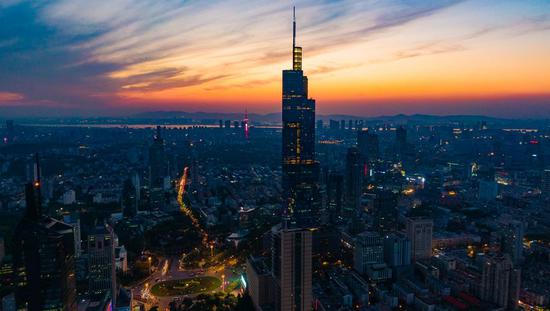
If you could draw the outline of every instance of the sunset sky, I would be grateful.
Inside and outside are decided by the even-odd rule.
[[[281,111],[281,71],[291,66],[292,5],[296,5],[298,30],[297,41],[304,50],[304,70],[310,81],[310,95],[317,100],[318,112],[369,116],[404,113],[447,114],[475,114],[509,117],[550,117],[550,1],[520,0],[509,1],[383,0],[346,1],[342,0],[269,1],[73,0],[31,1],[0,0],[0,115],[122,115],[142,111],[170,110],[232,112],[245,111],[267,113]]]

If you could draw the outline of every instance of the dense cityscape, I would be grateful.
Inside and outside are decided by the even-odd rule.
[[[550,302],[550,120],[505,119],[479,116],[400,115],[381,117],[316,114],[316,100],[310,97],[307,69],[302,66],[302,48],[296,43],[296,21],[293,17],[292,68],[282,71],[282,104],[280,114],[262,115],[245,112],[195,115],[181,112],[143,113],[138,117],[64,118],[2,118],[0,157],[0,240],[1,310],[261,310],[265,311],[346,310],[378,311],[391,310],[549,310]]]

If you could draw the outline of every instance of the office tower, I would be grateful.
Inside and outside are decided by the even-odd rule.
[[[411,263],[411,244],[410,240],[406,237],[400,234],[394,233],[384,236],[384,261],[391,267],[396,267],[408,265]]]
[[[319,176],[319,167],[314,157],[315,135],[315,101],[308,98],[308,90],[307,77],[303,75],[302,66],[302,48],[295,45],[296,29],[295,14],[293,24],[293,46],[292,53],[293,59],[292,70],[283,70],[283,79],[282,118],[283,122],[282,139],[282,177],[283,201],[282,226],[275,227],[272,231],[272,274],[275,281],[276,294],[276,309],[282,311],[301,311],[310,310],[312,306],[312,232],[308,229],[317,226],[320,215]]]
[[[406,152],[407,144],[407,131],[403,126],[399,126],[396,130],[395,142],[396,144],[397,152],[401,155],[402,155]]]
[[[219,128],[222,129],[223,127],[223,120],[220,119],[219,122]]]
[[[362,274],[366,274],[370,265],[381,264],[384,262],[384,249],[382,237],[376,232],[367,231],[357,235],[355,242],[354,255],[354,269]]]
[[[40,192],[40,173],[38,160],[36,160],[34,181],[25,186],[26,209],[25,214],[15,229],[13,245],[13,263],[15,282],[15,299],[18,310],[76,310],[75,266],[74,257],[74,234],[73,227],[65,223],[43,215],[41,207]]]
[[[345,120],[341,120],[340,123],[340,128],[341,130],[345,130]]]
[[[523,256],[523,247],[524,227],[521,221],[514,220],[504,225],[501,236],[501,251],[509,255],[514,265],[521,263]]]
[[[342,174],[334,172],[329,172],[327,180],[327,185],[326,189],[327,193],[327,210],[329,218],[329,222],[334,224],[340,222],[342,216],[344,200],[343,198],[344,188],[344,178]]]
[[[78,212],[67,215],[63,217],[63,221],[67,224],[71,225],[73,227],[74,235],[74,254],[75,260],[79,258],[82,254],[81,229],[80,216]]]
[[[229,129],[231,126],[231,122],[230,120],[226,120],[224,123],[224,127],[227,129]]]
[[[381,191],[376,193],[376,197],[373,201],[373,205],[374,225],[377,231],[384,234],[397,230],[398,222],[397,195],[390,191]]]
[[[286,229],[276,228],[272,233],[273,243],[272,256],[272,273],[276,283],[276,309],[283,311],[292,311],[290,310],[302,311],[311,310],[312,304],[312,231],[305,229]]]
[[[348,129],[351,130],[353,129],[353,122],[354,121],[350,120],[348,122]]]
[[[234,128],[236,129],[240,127],[240,125],[239,121],[234,121],[233,124]]]
[[[508,255],[497,255],[491,254],[483,258],[481,270],[482,270],[480,289],[480,298],[498,305],[512,310],[516,307],[519,295],[521,271],[513,268],[513,264]]]
[[[165,151],[165,145],[164,140],[161,136],[161,127],[157,125],[156,134],[154,137],[153,143],[150,147],[149,150],[150,188],[162,188],[167,171]]]
[[[411,256],[412,260],[427,259],[431,257],[432,251],[432,242],[433,220],[431,219],[420,217],[408,217],[406,220],[406,231],[407,237],[411,242]]]
[[[275,295],[273,285],[273,277],[264,258],[258,257],[248,257],[246,265],[246,272],[248,283],[247,289],[253,303],[255,310],[259,310],[268,309],[274,305],[275,301]]]
[[[282,151],[283,161],[282,165],[283,177],[283,195],[284,201],[283,214],[285,226],[289,228],[304,228],[316,226],[319,218],[320,207],[319,188],[319,166],[314,157],[315,149],[315,100],[308,98],[308,81],[302,70],[302,48],[295,45],[295,23],[294,21],[293,40],[293,70],[283,70],[282,119],[283,123],[282,136]]]
[[[121,203],[123,216],[129,218],[133,217],[137,215],[137,205],[136,190],[131,180],[130,179],[126,179],[123,185],[122,194],[122,198]]]
[[[167,174],[167,170],[165,150],[165,144],[163,139],[161,136],[161,127],[157,125],[156,134],[154,137],[153,143],[150,147],[149,152],[149,173],[150,177],[149,181],[150,185],[150,209],[162,209],[164,206],[164,178]]]
[[[345,206],[344,217],[353,217],[361,208],[361,204],[363,167],[360,153],[358,149],[354,147],[348,149],[346,157],[345,187]]]
[[[89,291],[90,295],[102,297],[106,295],[110,296],[114,306],[116,303],[116,296],[117,292],[116,281],[115,243],[114,234],[112,228],[106,225],[101,225],[96,227],[94,231],[89,235],[87,240],[88,262],[88,269]]]
[[[357,142],[358,148],[364,160],[368,163],[368,162],[377,160],[379,157],[379,142],[378,135],[372,133],[368,130],[361,130],[357,132]]]

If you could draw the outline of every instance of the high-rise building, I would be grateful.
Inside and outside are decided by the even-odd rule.
[[[357,144],[360,152],[365,162],[375,161],[379,156],[379,140],[378,135],[368,130],[361,130],[357,132]]]
[[[117,292],[116,281],[115,243],[114,234],[112,228],[106,225],[101,225],[96,227],[94,232],[88,235],[87,245],[88,257],[88,271],[89,289],[90,295],[102,297],[108,294],[115,305],[116,301],[116,296]]]
[[[273,285],[273,277],[264,258],[258,257],[249,257],[246,264],[246,273],[248,282],[247,287],[250,296],[254,306],[255,310],[262,310],[273,306],[275,302],[275,295]]]
[[[294,14],[293,23],[293,29],[292,70],[283,70],[282,118],[283,122],[282,139],[282,178],[283,200],[282,226],[275,227],[272,231],[272,274],[275,282],[276,294],[276,309],[282,311],[300,311],[311,310],[312,304],[312,233],[309,228],[316,227],[320,218],[320,205],[319,166],[314,157],[315,137],[315,101],[308,98],[308,81],[302,70],[302,48],[295,45],[296,23]]]
[[[164,178],[167,173],[166,159],[165,150],[165,145],[164,140],[161,136],[161,127],[157,125],[156,133],[154,137],[153,144],[150,146],[149,151],[150,188],[163,188]]]
[[[431,257],[432,253],[432,242],[433,220],[431,219],[420,217],[408,217],[406,220],[406,231],[407,237],[411,242],[411,256],[412,260],[427,259]]]
[[[13,245],[13,265],[16,288],[15,293],[16,306],[18,310],[76,310],[75,264],[74,260],[74,231],[73,227],[65,223],[42,214],[40,195],[40,171],[37,158],[36,160],[34,181],[26,185],[25,189],[26,205],[26,210],[25,214],[15,229]]]
[[[362,274],[366,274],[369,266],[377,264],[382,264],[384,261],[384,249],[382,237],[376,232],[367,231],[362,233],[358,234],[355,240],[354,257],[354,269]]]
[[[130,179],[126,179],[123,185],[122,192],[122,198],[121,202],[122,208],[122,212],[124,216],[129,218],[133,217],[137,215],[137,205],[136,190],[131,180]]]
[[[515,269],[508,255],[497,255],[491,254],[482,259],[482,272],[480,288],[480,298],[511,310],[515,309],[519,297],[521,270]]]
[[[327,209],[329,222],[334,223],[339,222],[342,216],[344,202],[343,198],[344,188],[344,178],[342,174],[334,172],[329,172],[327,180],[327,185],[326,189],[327,197]]]
[[[161,136],[161,127],[157,125],[156,134],[154,137],[153,143],[150,147],[149,152],[149,177],[150,189],[150,209],[163,209],[164,205],[164,179],[167,174],[167,170],[164,139]]]
[[[315,159],[315,100],[308,98],[308,81],[302,70],[302,48],[295,45],[296,24],[294,20],[293,27],[293,61],[292,70],[283,70],[282,120],[283,124],[282,135],[282,154],[283,158],[282,169],[284,208],[283,207],[284,226],[290,228],[304,228],[317,226],[320,210],[319,185],[319,166]]]
[[[409,265],[411,262],[411,243],[409,239],[401,234],[392,233],[385,236],[384,239],[384,261],[391,267],[396,267]]]
[[[520,264],[523,259],[523,247],[524,227],[521,221],[514,220],[504,225],[501,236],[501,250],[505,253],[509,255],[514,265]]]
[[[373,205],[374,225],[377,231],[383,234],[389,233],[397,230],[398,222],[397,195],[390,191],[381,191],[376,193],[376,197],[373,201]]]
[[[363,167],[360,153],[358,149],[354,147],[348,149],[346,157],[345,187],[345,206],[344,217],[353,217],[361,208],[362,185]]]
[[[312,231],[305,229],[288,229],[276,228],[272,233],[273,243],[272,256],[272,273],[275,280],[276,296],[276,309],[282,311],[302,311],[311,310],[312,306]]]
[[[395,140],[397,151],[400,155],[402,155],[406,152],[407,144],[407,131],[403,126],[399,126],[396,130]]]

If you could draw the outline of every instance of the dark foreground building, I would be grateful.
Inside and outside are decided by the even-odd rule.
[[[35,180],[31,183],[27,184],[25,189],[26,201],[26,213],[16,228],[14,237],[14,268],[16,289],[15,294],[17,310],[76,310],[75,266],[74,259],[74,230],[72,226],[52,218],[42,215],[40,197],[40,182],[38,161],[35,168]]]

